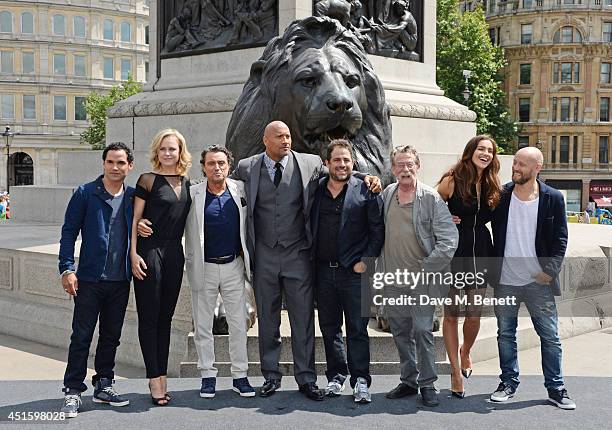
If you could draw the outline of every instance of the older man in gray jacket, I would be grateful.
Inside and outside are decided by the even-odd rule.
[[[420,168],[420,161],[416,150],[410,146],[395,148],[391,155],[392,171],[398,182],[389,185],[383,192],[385,208],[385,237],[394,239],[385,241],[381,262],[384,272],[396,274],[395,283],[385,288],[386,298],[402,299],[384,307],[400,357],[401,367],[401,383],[386,396],[392,399],[416,394],[420,390],[424,406],[438,406],[438,401],[434,383],[437,379],[434,342],[432,330],[435,306],[429,299],[433,297],[446,297],[444,284],[432,282],[432,278],[441,279],[430,275],[446,271],[457,247],[458,233],[447,207],[435,190],[417,180],[417,174]]]

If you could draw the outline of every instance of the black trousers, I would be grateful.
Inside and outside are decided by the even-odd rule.
[[[370,349],[369,338],[367,330],[368,318],[362,317],[361,288],[361,275],[343,267],[331,268],[328,263],[318,262],[317,266],[316,293],[319,325],[323,336],[327,365],[326,376],[328,381],[338,374],[346,377],[350,372],[350,386],[354,387],[358,376],[366,379],[368,386],[372,383],[369,370],[370,358]],[[346,351],[342,331],[343,315],[346,328]]]
[[[171,323],[179,295],[182,282],[184,262],[184,255],[182,246],[180,241],[151,243],[147,241],[145,246],[139,247],[138,252],[147,265],[146,276],[143,281],[134,278],[135,297],[138,315],[138,328],[139,340],[145,364],[147,378],[156,378],[167,374],[171,327]]]
[[[94,283],[79,281],[79,287],[74,298],[74,308],[72,324],[72,332],[69,349],[67,366],[64,377],[64,387],[85,392],[87,388],[84,382],[86,376],[89,351],[96,325],[99,319],[99,335],[94,364],[96,373],[91,380],[94,385],[101,378],[114,379],[115,354],[120,342],[121,333],[126,309],[129,297],[130,282],[102,282]]]

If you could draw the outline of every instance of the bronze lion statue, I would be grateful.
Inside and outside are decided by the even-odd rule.
[[[289,126],[293,141],[292,148],[297,151],[322,155],[329,140],[337,138],[347,138],[353,143],[356,156],[356,169],[376,175],[383,179],[387,179],[390,171],[389,155],[392,147],[391,122],[382,84],[374,72],[361,43],[354,32],[343,27],[337,20],[326,17],[309,17],[290,24],[283,35],[275,38],[269,42],[261,58],[252,65],[249,78],[235,107],[229,125],[226,138],[226,145],[238,160],[260,153],[265,149],[262,141],[265,125],[274,120],[281,120]]]

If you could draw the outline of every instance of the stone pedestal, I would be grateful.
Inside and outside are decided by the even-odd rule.
[[[149,82],[145,91],[115,105],[109,112],[107,131],[107,142],[117,141],[134,142],[136,151],[146,151],[155,133],[161,128],[172,127],[184,134],[195,161],[191,173],[195,178],[200,176],[197,155],[205,145],[224,144],[227,127],[235,104],[249,75],[251,66],[263,53],[264,47],[162,59],[159,63],[162,69],[157,72],[157,1],[151,0],[150,50],[151,54]],[[454,162],[469,138],[476,134],[475,114],[463,106],[445,97],[435,82],[436,70],[436,2],[424,1],[423,40],[423,62],[410,61],[376,56],[368,56],[383,85],[392,116],[394,146],[412,144],[422,155],[422,181],[431,184],[435,183],[444,169]],[[294,19],[302,19],[312,14],[312,0],[279,0],[279,35]],[[137,167],[147,170],[147,158],[137,157],[137,163],[146,165]]]

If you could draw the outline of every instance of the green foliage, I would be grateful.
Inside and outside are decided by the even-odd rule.
[[[81,140],[92,145],[93,149],[102,149],[105,145],[106,132],[107,110],[115,104],[116,102],[127,98],[142,91],[142,87],[138,82],[134,81],[130,74],[127,80],[119,85],[113,86],[108,94],[101,94],[94,91],[87,96],[85,103],[85,107],[90,126],[86,131],[81,134]]]
[[[483,11],[479,5],[474,12],[459,13],[458,0],[437,0],[437,83],[445,92],[446,96],[465,105],[463,94],[465,83],[462,70],[472,71],[468,86],[471,94],[467,104],[477,115],[477,134],[490,134],[497,141],[502,152],[510,152],[518,130],[517,125],[510,117],[502,85],[504,78],[501,72],[505,64],[503,49],[493,45],[489,39],[488,28]]]

